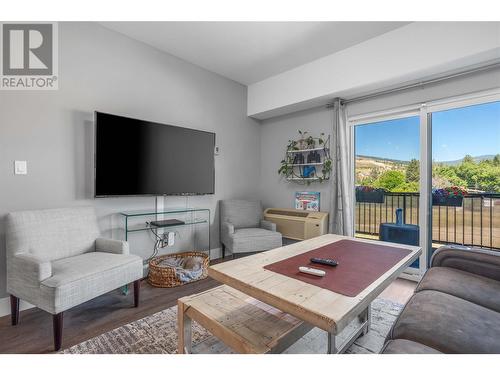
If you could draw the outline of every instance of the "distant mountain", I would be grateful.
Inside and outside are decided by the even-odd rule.
[[[408,164],[410,161],[403,160],[384,158],[374,156],[360,155],[356,155],[356,158],[374,160],[372,161],[387,162],[401,164]],[[474,162],[479,162],[485,160],[492,160],[496,155],[481,155],[473,157]],[[437,163],[451,166],[458,165],[462,162],[463,158],[462,159],[447,161],[434,161]]]
[[[485,160],[491,160],[496,156],[494,155],[479,155],[481,156],[477,156],[473,157],[474,162],[477,162],[475,163]],[[461,159],[449,161],[437,161],[435,162],[441,164],[445,165],[452,166],[458,165],[462,162],[463,158]]]
[[[383,161],[388,162],[402,164],[407,164],[410,162],[408,161],[395,159],[383,158],[374,156],[360,155],[356,155],[356,158],[368,159],[378,161],[385,162]]]

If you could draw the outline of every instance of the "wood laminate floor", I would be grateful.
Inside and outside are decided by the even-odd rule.
[[[209,278],[176,288],[166,289],[152,287],[144,280],[142,281],[140,307],[133,308],[133,292],[126,296],[117,290],[90,301],[65,312],[64,317],[63,348],[69,347],[108,331],[175,305],[180,297],[200,292],[219,285],[215,280]],[[34,308],[20,312],[20,321],[18,326],[10,326],[10,316],[0,317],[0,353],[53,353],[52,316],[41,310]],[[400,303],[405,303],[410,297],[417,283],[401,279],[397,279],[382,293],[381,297]]]

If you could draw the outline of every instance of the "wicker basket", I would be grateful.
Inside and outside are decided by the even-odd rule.
[[[206,278],[208,274],[209,258],[207,254],[200,252],[192,251],[190,252],[186,252],[164,255],[153,258],[149,263],[149,268],[148,281],[152,286],[165,288],[169,288],[178,286],[200,280]],[[177,276],[174,268],[160,264],[166,259],[171,258],[186,258],[188,257],[199,257],[203,258],[202,269],[202,275],[197,279],[185,282],[180,280]]]

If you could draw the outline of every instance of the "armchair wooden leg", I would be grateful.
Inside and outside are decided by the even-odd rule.
[[[134,281],[134,306],[137,307],[139,306],[140,290],[140,284],[141,280],[138,280]]]
[[[54,344],[54,348],[56,352],[60,350],[62,346],[63,323],[63,312],[57,314],[53,314],[53,326]]]
[[[19,298],[15,297],[14,295],[10,295],[11,313],[11,322],[13,326],[18,324],[19,320],[19,306],[20,302]]]

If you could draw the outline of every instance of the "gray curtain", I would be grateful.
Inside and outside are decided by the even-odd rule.
[[[333,124],[331,145],[332,167],[332,172],[330,182],[332,184],[331,189],[330,231],[332,233],[349,236],[354,236],[354,222],[353,217],[354,211],[353,202],[354,188],[351,174],[352,154],[349,128],[347,128],[346,111],[345,105],[342,104],[340,99],[335,99],[333,107]]]

